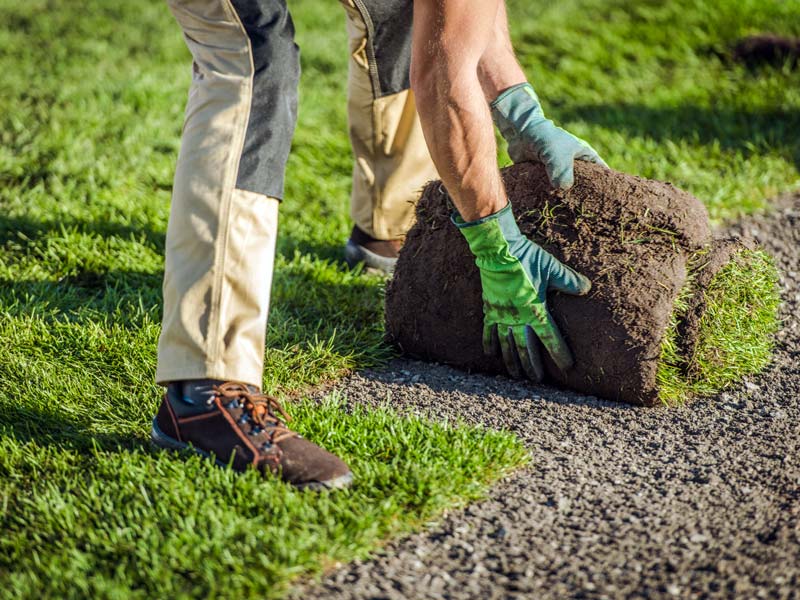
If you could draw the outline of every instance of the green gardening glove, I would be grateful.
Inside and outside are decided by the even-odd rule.
[[[509,204],[497,213],[473,222],[465,222],[455,212],[452,219],[466,239],[473,254],[480,272],[484,311],[484,327],[483,342],[485,354],[496,354],[500,349],[508,372],[516,378],[524,373],[537,383],[543,379],[544,370],[539,350],[539,340],[560,369],[567,370],[573,365],[572,354],[547,309],[547,291],[554,290],[574,295],[585,295],[592,286],[587,278],[561,263],[549,253],[521,234]]]
[[[578,159],[596,163],[608,167],[595,150],[585,141],[554,125],[553,121],[545,117],[534,89],[530,84],[524,83],[512,87],[502,93],[491,103],[492,115],[495,123],[508,143],[508,154],[514,162],[535,161],[543,163],[551,183],[556,188],[567,189],[574,184],[573,161]]]

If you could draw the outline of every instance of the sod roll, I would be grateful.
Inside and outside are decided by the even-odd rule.
[[[576,162],[576,185],[567,193],[554,193],[541,166],[529,162],[503,169],[503,178],[521,231],[565,263],[591,278],[593,289],[585,298],[551,293],[547,302],[575,357],[575,367],[562,373],[543,352],[548,381],[603,398],[644,405],[680,403],[695,395],[709,393],[766,365],[777,320],[777,274],[770,260],[758,250],[733,241],[713,240],[704,206],[691,195],[668,184],[610,171],[589,163]],[[450,221],[452,205],[443,186],[436,182],[427,186],[417,207],[417,222],[408,235],[386,294],[386,324],[389,337],[406,354],[472,371],[506,373],[501,358],[484,356],[482,348],[483,315],[479,274],[465,240]]]

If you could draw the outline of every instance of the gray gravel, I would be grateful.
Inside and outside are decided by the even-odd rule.
[[[353,402],[371,405],[390,397],[392,405],[438,418],[459,416],[470,422],[514,431],[532,451],[533,463],[494,488],[486,500],[445,516],[437,526],[389,545],[371,560],[350,564],[331,572],[319,584],[296,591],[302,597],[347,598],[698,598],[800,598],[800,246],[800,194],[778,200],[779,211],[768,217],[751,219],[732,230],[755,237],[778,259],[783,275],[785,325],[778,337],[778,350],[771,369],[718,396],[678,409],[634,408],[545,387],[534,387],[498,377],[470,376],[443,366],[404,360],[394,361],[387,370],[362,372],[337,385]]]

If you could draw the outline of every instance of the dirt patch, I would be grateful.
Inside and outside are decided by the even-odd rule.
[[[800,38],[789,37],[770,34],[760,34],[746,37],[738,41],[734,46],[732,51],[734,60],[741,62],[750,67],[765,65],[780,67],[787,63],[792,68],[796,68],[800,59]]]
[[[549,306],[575,357],[575,368],[563,373],[547,358],[545,367],[551,382],[613,400],[650,405],[658,402],[656,375],[661,341],[672,313],[674,300],[686,280],[688,259],[712,241],[705,208],[697,199],[671,185],[607,170],[596,165],[577,162],[575,186],[566,194],[554,194],[540,164],[518,164],[503,171],[503,176],[521,231],[567,264],[591,278],[594,287],[588,296],[579,298],[555,293],[548,298]],[[481,372],[504,373],[502,360],[482,355],[483,316],[479,275],[465,240],[450,222],[452,207],[442,186],[432,183],[425,191],[417,209],[417,223],[408,236],[386,295],[387,332],[403,351],[413,356]]]

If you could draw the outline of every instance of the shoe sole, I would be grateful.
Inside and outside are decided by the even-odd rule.
[[[151,443],[157,448],[174,452],[191,451],[205,458],[214,460],[217,465],[223,468],[228,468],[228,463],[220,460],[201,449],[195,447],[191,444],[182,442],[163,433],[157,425],[154,418],[151,428]],[[353,481],[353,476],[352,472],[348,472],[347,474],[324,482],[312,482],[297,484],[289,483],[297,489],[314,491],[342,489],[349,487]]]
[[[355,243],[351,240],[348,240],[344,250],[345,260],[349,268],[353,269],[362,262],[368,272],[379,272],[386,275],[391,275],[393,272],[398,259],[381,256]]]

